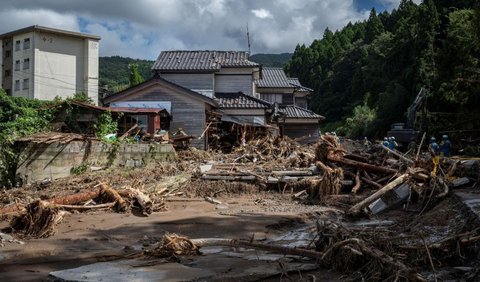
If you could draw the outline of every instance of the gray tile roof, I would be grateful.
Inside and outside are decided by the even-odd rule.
[[[244,51],[210,51],[162,51],[152,67],[152,70],[165,71],[218,71],[223,67],[259,67],[260,65],[249,60],[249,53]]]
[[[216,100],[220,107],[226,109],[267,109],[273,106],[272,104],[266,101],[245,94],[241,93],[215,93]]]
[[[298,79],[299,78],[288,78],[289,83],[297,88],[297,91],[306,92],[313,92],[313,89],[307,88],[309,87],[302,86]]]
[[[294,105],[287,105],[285,106],[279,106],[279,109],[281,113],[285,114],[285,118],[290,118],[297,119],[295,118],[302,119],[315,119],[324,120],[325,118],[326,117],[317,114],[310,110]]]
[[[288,78],[282,68],[276,68],[264,67],[262,70],[262,79],[258,80],[257,79],[256,85],[257,83],[257,87],[261,87],[284,88],[295,88],[289,82]]]

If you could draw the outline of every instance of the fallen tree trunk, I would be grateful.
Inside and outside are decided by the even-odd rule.
[[[407,180],[409,174],[403,174],[376,192],[360,202],[350,208],[348,213],[352,215],[357,215],[361,213],[364,207],[382,196],[387,192],[393,189]]]
[[[55,198],[47,200],[49,203],[54,204],[66,205],[70,205],[87,201],[98,197],[100,193],[100,189],[95,191],[91,191],[74,194]]]
[[[149,197],[141,191],[137,189],[130,188],[126,188],[126,189],[118,191],[120,196],[127,197],[133,199],[135,199],[139,206],[143,214],[150,215],[153,211],[153,203]]]
[[[397,171],[393,169],[382,167],[377,166],[366,163],[356,161],[348,159],[338,156],[339,155],[332,152],[328,154],[327,159],[331,161],[340,163],[368,171],[386,174],[395,174]]]

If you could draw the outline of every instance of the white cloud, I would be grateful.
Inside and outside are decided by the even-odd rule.
[[[297,43],[310,44],[315,38],[321,38],[326,27],[335,30],[341,28],[350,21],[354,22],[368,17],[368,11],[359,11],[353,0],[264,0],[260,1],[244,0],[140,0],[133,1],[121,0],[44,0],[40,1],[30,0],[3,0],[0,9],[0,32],[6,32],[29,25],[38,24],[71,30],[80,30],[102,36],[100,51],[100,55],[117,55],[153,59],[163,50],[185,49],[247,50],[246,26],[248,22],[253,53],[268,52],[273,53],[293,51]],[[392,7],[398,4],[400,0],[368,0],[380,2]]]
[[[19,10],[9,8],[11,9],[0,10],[0,33],[3,33],[33,25],[41,25],[56,28],[78,31],[79,27],[77,18],[75,15],[69,14],[58,13],[54,11],[42,9],[29,9]]]
[[[263,19],[269,18],[273,18],[273,16],[268,10],[261,8],[263,9],[255,9],[250,11],[258,18]]]

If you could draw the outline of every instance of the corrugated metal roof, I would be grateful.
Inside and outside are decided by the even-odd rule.
[[[220,108],[237,109],[265,109],[269,108],[273,105],[266,101],[250,96],[246,95],[242,93],[216,93],[215,96]]]
[[[258,87],[263,87],[284,88],[294,88],[294,86],[290,84],[289,79],[286,75],[282,68],[276,68],[264,67],[262,70],[262,79],[259,80],[258,79],[256,83]]]
[[[152,67],[152,70],[165,71],[218,71],[222,67],[259,67],[260,65],[249,60],[249,53],[245,51],[210,51],[162,51]]]
[[[317,114],[310,110],[294,105],[288,105],[286,106],[279,106],[279,110],[284,114],[285,114],[285,118],[290,118],[297,119],[295,118],[302,119],[317,119],[321,120],[325,119],[325,117]]]

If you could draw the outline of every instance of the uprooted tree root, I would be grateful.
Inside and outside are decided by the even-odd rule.
[[[33,202],[26,206],[26,212],[14,218],[11,222],[11,226],[17,233],[34,238],[45,238],[55,234],[55,226],[63,220],[64,212],[58,209],[58,208],[40,200]]]
[[[147,256],[164,258],[168,257],[177,256],[193,256],[199,254],[199,248],[189,239],[187,237],[179,236],[176,234],[172,234],[168,233],[163,235],[159,242],[155,244],[143,252]]]

